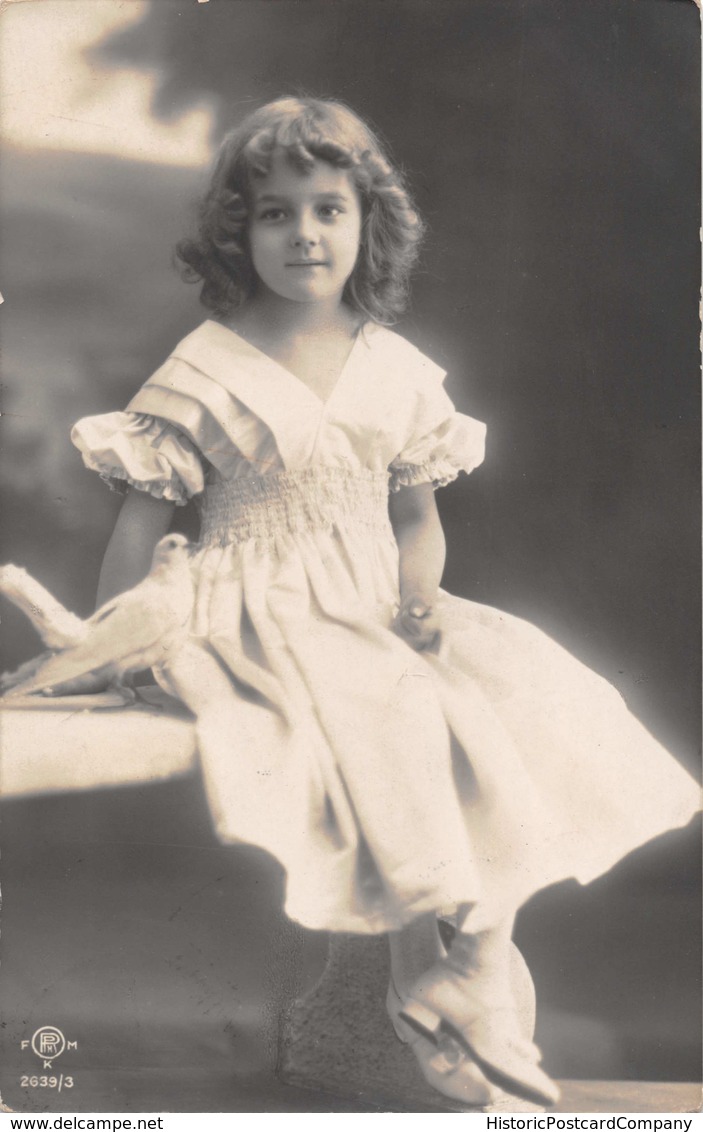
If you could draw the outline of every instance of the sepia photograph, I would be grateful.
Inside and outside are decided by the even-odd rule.
[[[21,1114],[116,1113],[693,1113],[701,1111],[700,549],[701,13],[695,0],[4,0],[0,5],[0,888],[0,1111]]]

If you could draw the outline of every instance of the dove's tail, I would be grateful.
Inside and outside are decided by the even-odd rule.
[[[13,694],[25,694],[23,686],[30,684],[36,673],[46,662],[53,655],[51,651],[46,651],[23,664],[14,671],[0,674],[0,695]]]
[[[33,670],[22,675],[22,669],[3,678],[8,681],[7,689],[4,693],[8,699],[17,696],[29,696],[60,688],[65,684],[71,683],[89,675],[99,681],[104,675],[107,682],[114,676],[113,665],[95,665],[60,654],[45,653],[28,664],[37,666]]]
[[[45,644],[52,649],[61,649],[76,645],[86,637],[88,631],[84,622],[69,611],[46,589],[21,567],[8,564],[0,567],[0,591],[27,616]]]

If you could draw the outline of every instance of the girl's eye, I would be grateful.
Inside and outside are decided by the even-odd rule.
[[[272,206],[262,209],[258,214],[257,219],[262,222],[276,223],[281,221],[286,218],[287,214],[284,208],[277,206]],[[318,207],[318,215],[323,219],[334,219],[344,211],[340,206],[331,204],[323,204]]]

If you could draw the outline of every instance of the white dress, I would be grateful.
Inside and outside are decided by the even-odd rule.
[[[425,481],[443,485],[482,461],[485,426],[456,412],[442,387],[443,372],[397,333],[369,324],[358,337],[332,396],[324,403],[293,375],[224,326],[208,320],[182,341],[123,411],[78,421],[72,436],[89,468],[180,504],[197,495],[202,511],[201,539],[193,558],[196,602],[189,644],[163,673],[164,684],[195,712],[200,762],[215,827],[223,841],[256,843],[276,856],[287,871],[287,914],[310,928],[374,933],[399,927],[419,913],[469,902],[474,907],[466,927],[476,930],[517,907],[541,887],[570,876],[587,883],[641,843],[690,819],[700,800],[695,782],[629,712],[618,692],[535,627],[505,612],[441,593],[443,630],[438,650],[416,654],[390,628],[398,601],[398,552],[388,518],[388,490]]]

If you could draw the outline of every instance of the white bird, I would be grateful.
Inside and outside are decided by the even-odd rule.
[[[29,616],[44,641],[54,649],[21,666],[17,671],[0,677],[0,691],[11,697],[52,691],[69,682],[90,676],[118,684],[127,674],[163,664],[177,652],[187,637],[194,601],[194,588],[189,562],[189,542],[182,534],[169,534],[157,543],[148,576],[132,589],[108,601],[84,622],[68,612],[25,572],[11,566],[0,569],[0,589]]]

